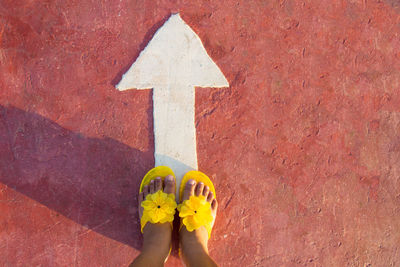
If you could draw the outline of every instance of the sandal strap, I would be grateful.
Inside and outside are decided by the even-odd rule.
[[[170,222],[171,226],[174,219],[175,210],[177,206],[175,199],[175,194],[168,194],[162,191],[163,190],[159,190],[155,193],[147,195],[145,200],[140,204],[143,208],[143,214],[140,221],[141,225],[141,231],[143,234],[143,230],[147,222],[153,223],[153,224],[157,223],[161,223]]]
[[[179,204],[177,208],[179,212],[179,217],[184,218],[180,221],[182,222],[181,227],[185,224],[187,231],[191,232],[194,230],[198,229],[203,225],[207,230],[210,239],[211,234],[213,218],[211,211],[211,206],[210,204],[203,195],[197,196],[192,195],[189,199],[184,201],[180,204]]]

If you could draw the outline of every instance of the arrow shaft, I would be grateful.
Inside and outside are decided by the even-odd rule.
[[[191,86],[175,85],[165,86],[166,87],[153,88],[153,105],[154,127],[155,149],[155,165],[160,166],[164,165],[173,168],[177,181],[178,186],[182,178],[185,173],[190,170],[197,170],[196,132],[194,116],[195,110],[195,88]]]

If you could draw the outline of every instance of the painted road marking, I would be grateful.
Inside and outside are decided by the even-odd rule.
[[[195,91],[195,86],[202,87],[228,87],[229,83],[218,67],[208,55],[199,37],[181,18],[178,14],[173,14],[156,33],[145,49],[141,53],[135,62],[123,76],[116,88],[120,90],[135,89],[146,89],[153,88],[153,111],[155,146],[155,166],[166,165],[172,168],[176,175],[178,186],[185,172],[198,169],[196,146],[196,132],[194,119]]]

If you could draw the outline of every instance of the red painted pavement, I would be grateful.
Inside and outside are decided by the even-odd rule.
[[[154,162],[151,90],[118,92],[114,87],[156,31],[171,14],[179,11],[184,20],[197,32],[209,53],[229,80],[231,88],[215,89],[196,89],[196,118],[199,167],[214,179],[220,203],[219,213],[210,243],[210,253],[221,266],[400,266],[400,260],[400,26],[400,5],[395,1],[152,1],[57,1],[1,0],[0,8],[0,266],[125,266],[139,253],[141,245],[136,204],[139,181]],[[180,265],[175,249],[167,266]]]

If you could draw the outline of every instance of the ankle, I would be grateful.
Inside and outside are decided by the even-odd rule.
[[[144,266],[153,267],[157,267],[164,266],[165,261],[166,260],[158,257],[154,257],[154,253],[146,252],[142,251],[139,256],[135,258],[135,259],[129,266],[129,267]]]
[[[171,227],[169,223],[165,223],[163,224],[149,224],[145,226],[143,234],[143,239],[142,254],[149,255],[151,254],[157,261],[164,261],[167,257],[169,253],[171,241]]]
[[[170,245],[164,245],[156,242],[150,241],[144,241],[143,244],[141,252],[152,253],[155,255],[159,255],[157,254],[163,255],[168,254]]]
[[[202,255],[204,254],[208,255],[208,250],[207,246],[199,242],[180,242],[180,249],[182,254],[188,256]]]
[[[216,264],[209,255],[207,246],[207,242],[200,242],[199,240],[189,239],[189,238],[183,242],[181,239],[180,246],[180,255],[182,259],[186,266],[199,267],[216,267]]]
[[[195,230],[191,232],[187,231],[185,227],[183,227],[180,232],[180,245],[182,252],[186,252],[191,253],[192,251],[195,252],[199,252],[208,254],[208,235],[206,231],[203,232],[202,229]]]

